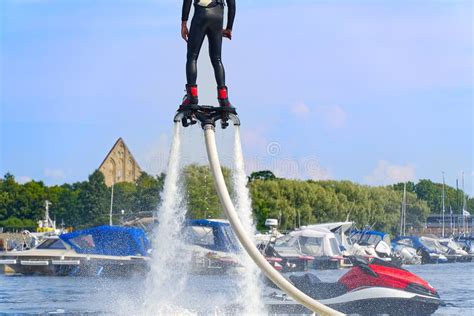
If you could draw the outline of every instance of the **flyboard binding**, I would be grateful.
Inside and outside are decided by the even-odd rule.
[[[174,118],[174,122],[181,122],[183,127],[187,127],[195,124],[199,121],[203,127],[206,125],[211,125],[215,127],[216,121],[221,120],[221,124],[222,130],[229,126],[229,120],[236,126],[240,126],[240,120],[234,107],[224,106],[226,107],[216,107],[205,105],[181,105],[178,110]]]

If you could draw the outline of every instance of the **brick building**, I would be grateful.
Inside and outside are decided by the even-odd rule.
[[[122,182],[135,182],[141,174],[142,172],[138,164],[122,138],[119,138],[115,143],[99,167],[99,171],[103,173],[106,185],[110,187],[115,183]]]

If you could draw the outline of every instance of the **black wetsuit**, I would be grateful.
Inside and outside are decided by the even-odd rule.
[[[225,87],[225,73],[221,58],[221,53],[223,33],[223,21],[224,7],[223,0],[213,0],[211,4],[207,7],[203,7],[195,3],[195,12],[192,20],[188,37],[187,50],[187,58],[186,69],[187,83],[195,86],[197,77],[197,61],[204,38],[208,36],[210,60],[213,66],[218,87]],[[231,30],[233,25],[235,14],[235,0],[227,0],[228,12],[228,16],[227,29]],[[183,0],[182,15],[182,21],[187,21],[189,16],[192,0]]]

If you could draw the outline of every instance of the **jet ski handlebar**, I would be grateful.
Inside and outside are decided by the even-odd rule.
[[[240,120],[234,107],[216,107],[205,105],[187,105],[183,106],[180,106],[174,118],[174,122],[181,122],[184,128],[195,124],[199,121],[202,127],[209,125],[215,126],[216,121],[221,120],[221,125],[224,130],[229,124],[229,119],[236,126],[240,126]]]

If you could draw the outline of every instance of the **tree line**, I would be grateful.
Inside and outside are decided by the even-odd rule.
[[[51,201],[50,212],[51,219],[56,220],[58,225],[71,226],[77,228],[108,224],[112,189],[106,186],[103,174],[97,170],[89,176],[87,181],[77,182],[70,184],[47,186],[42,181],[32,181],[22,184],[17,183],[13,175],[7,173],[0,181],[0,226],[10,230],[19,229],[28,229],[35,230],[36,222],[44,217],[44,200]],[[120,222],[120,217],[143,212],[149,212],[155,209],[159,202],[160,196],[164,181],[164,174],[155,177],[143,172],[135,183],[118,183],[114,185],[113,219],[115,224]]]
[[[286,230],[309,224],[348,220],[356,222],[360,226],[369,225],[375,229],[396,233],[399,226],[401,204],[403,193],[403,183],[380,187],[374,187],[346,181],[333,181],[294,180],[277,178],[270,170],[251,173],[248,184],[252,200],[253,213],[258,229],[265,229],[264,224],[266,218],[279,218],[280,230]],[[44,214],[44,200],[51,200],[50,215],[60,223],[78,228],[109,223],[109,211],[112,189],[106,186],[101,172],[95,170],[86,181],[46,187],[41,181],[32,181],[19,185],[11,174],[7,174],[0,181],[0,227],[15,228],[31,228]],[[157,210],[164,181],[165,175],[153,176],[143,173],[135,183],[117,183],[114,187],[113,211],[115,223],[119,223],[122,216],[136,215],[142,213],[150,214]],[[185,193],[188,212],[188,218],[224,218],[223,212],[215,190],[213,180],[208,166],[190,165],[183,169],[182,185]],[[428,180],[421,180],[417,183],[407,182],[407,226],[414,228],[422,228],[429,213],[439,214],[442,209],[442,185]],[[459,214],[464,196],[463,191],[446,185],[445,190],[445,210]],[[224,175],[232,196],[232,171],[223,167]],[[468,210],[474,210],[474,199],[466,196]]]

